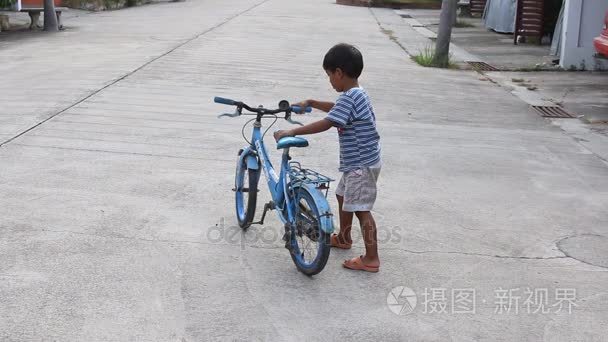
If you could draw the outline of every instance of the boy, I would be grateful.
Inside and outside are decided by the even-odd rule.
[[[381,169],[379,138],[376,128],[375,117],[369,98],[365,90],[359,86],[358,80],[363,68],[363,58],[358,49],[348,44],[338,44],[331,48],[324,57],[323,66],[334,89],[342,93],[335,103],[312,100],[306,100],[297,104],[303,108],[310,106],[328,113],[326,118],[304,126],[289,130],[282,130],[275,132],[274,137],[278,141],[281,137],[319,133],[336,126],[339,135],[340,153],[340,170],[343,174],[336,190],[339,209],[340,232],[331,236],[331,246],[342,249],[350,249],[352,244],[351,231],[353,214],[357,216],[361,226],[366,251],[366,255],[343,261],[343,266],[350,269],[372,272],[378,272],[380,263],[377,252],[377,240],[376,225],[371,212],[377,193],[376,183]]]

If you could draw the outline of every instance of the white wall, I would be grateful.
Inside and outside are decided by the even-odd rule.
[[[564,23],[562,35],[563,46],[560,57],[560,66],[568,70],[573,66],[580,70],[584,64],[584,68],[588,70],[603,69],[608,69],[608,61],[594,58],[596,52],[593,46],[593,38],[599,35],[603,27],[605,14],[608,9],[608,0],[565,0]]]

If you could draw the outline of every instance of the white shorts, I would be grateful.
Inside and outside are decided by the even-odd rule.
[[[343,198],[343,203],[342,210],[348,212],[367,211],[371,211],[375,202],[377,194],[377,183],[382,165],[378,163],[369,167],[364,167],[350,171],[344,172],[337,186],[335,193]]]

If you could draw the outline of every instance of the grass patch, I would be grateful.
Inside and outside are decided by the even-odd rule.
[[[426,47],[416,55],[411,58],[420,65],[423,66],[428,67],[432,67],[434,62],[434,55],[435,55],[434,51],[435,50],[430,47]]]
[[[435,60],[435,49],[430,46],[426,47],[416,55],[412,56],[412,58],[415,62],[424,67],[439,67]],[[458,67],[452,60],[452,54],[449,54],[448,59],[448,68],[453,69],[458,69]]]

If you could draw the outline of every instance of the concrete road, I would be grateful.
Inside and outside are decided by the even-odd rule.
[[[608,214],[608,165],[599,157],[546,120],[529,111],[527,104],[472,71],[426,69],[416,66],[387,33],[410,38],[417,33],[391,10],[343,7],[326,0],[193,0],[78,16],[67,22],[67,31],[51,35],[37,33],[8,36],[0,43],[0,132],[3,142],[0,148],[0,338],[9,341],[192,341],[225,340],[291,341],[377,340],[396,341],[604,341],[608,324]],[[280,239],[280,222],[272,215],[264,225],[243,233],[236,227],[231,190],[236,152],[244,143],[240,130],[246,119],[215,119],[225,108],[211,102],[216,94],[270,106],[281,99],[336,98],[320,65],[327,48],[342,40],[358,45],[367,63],[361,81],[373,98],[382,142],[384,165],[375,213],[380,229],[382,270],[376,275],[343,270],[341,260],[363,253],[360,238],[351,251],[333,251],[325,271],[310,279],[295,269]],[[308,166],[337,177],[337,135],[333,132],[310,137],[310,148],[294,151],[294,156]],[[315,112],[306,122],[323,116]],[[280,121],[271,130],[288,125]]]

